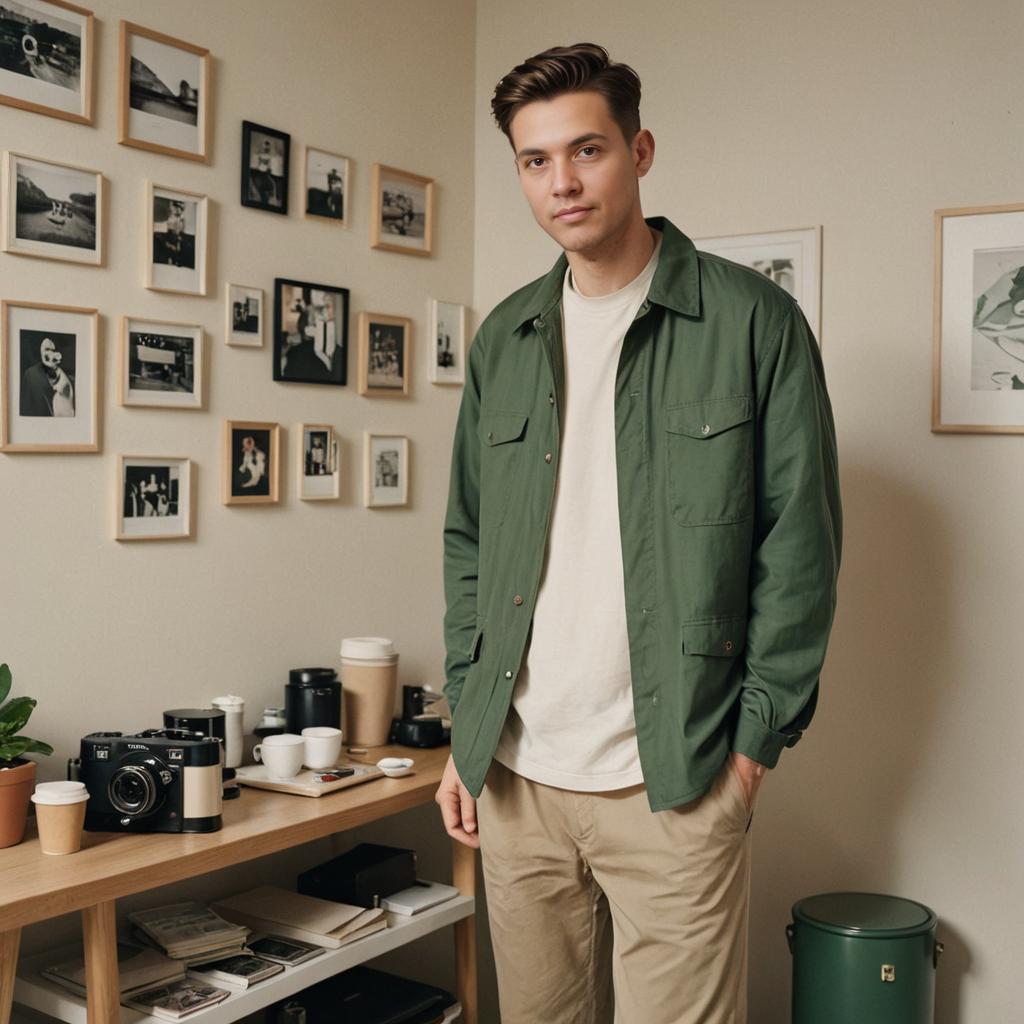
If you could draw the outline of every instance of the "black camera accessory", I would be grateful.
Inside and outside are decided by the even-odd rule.
[[[301,735],[302,728],[318,726],[341,727],[341,685],[334,670],[329,668],[304,668],[290,670],[288,683],[285,688],[286,732]]]
[[[298,875],[298,893],[368,908],[378,906],[380,900],[403,889],[412,887],[416,880],[416,851],[362,842],[346,853]]]
[[[186,709],[164,710],[163,715],[164,728],[173,729],[182,729],[198,732],[205,736],[214,737],[223,741],[226,736],[224,711],[218,708],[186,708]]]

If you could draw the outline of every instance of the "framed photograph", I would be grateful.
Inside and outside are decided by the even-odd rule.
[[[3,301],[0,305],[0,392],[3,414],[0,418],[0,450],[10,452],[99,452],[99,358],[98,315],[95,309]]]
[[[432,252],[433,192],[435,184],[432,179],[374,163],[372,189],[371,246],[376,249],[427,256]]]
[[[103,261],[102,231],[103,225],[103,177],[99,172],[62,164],[44,161],[9,152],[3,160],[3,252],[101,266]]]
[[[404,506],[408,504],[408,438],[404,436],[393,436],[364,433],[364,503],[366,507]]]
[[[756,270],[775,282],[797,300],[820,345],[821,339],[821,226],[807,228],[740,235],[693,239],[697,248],[718,255]]]
[[[349,191],[349,163],[348,158],[306,146],[305,177],[306,215],[327,218],[342,226],[347,226],[347,207]]]
[[[429,343],[431,350],[428,355],[429,378],[432,383],[462,385],[465,381],[465,364],[466,306],[433,299],[428,302],[428,317],[430,325]]]
[[[210,50],[123,20],[120,24],[120,47],[119,142],[125,145],[201,162],[208,162]]]
[[[345,386],[347,379],[349,290],[345,288],[277,278],[275,284],[273,380]]]
[[[245,206],[286,215],[288,210],[290,139],[289,134],[246,121],[242,121],[241,204]]]
[[[297,434],[298,495],[301,500],[330,500],[339,498],[340,467],[339,448],[333,426],[322,424],[301,424]]]
[[[117,509],[115,535],[117,540],[147,540],[187,538],[191,536],[191,461],[181,457],[137,456],[119,455],[115,505]]]
[[[938,210],[935,214],[935,272],[932,431],[937,432],[992,433],[1024,433],[1024,204]]]
[[[279,502],[279,456],[280,426],[272,422],[225,421],[224,436],[223,504],[272,504]]]
[[[127,406],[198,409],[203,408],[204,358],[203,331],[201,326],[125,317],[121,318],[121,344],[119,382],[120,404]]]
[[[207,241],[207,197],[201,194],[166,188],[146,181],[146,250],[145,287],[151,290],[196,295],[206,295]]]
[[[409,392],[409,358],[411,349],[412,321],[407,318],[374,313],[361,312],[358,320],[359,358],[357,389],[359,394],[372,397],[407,396]]]
[[[93,14],[89,10],[61,0],[4,0],[0,5],[0,103],[83,124],[93,124]]]
[[[230,345],[246,347],[262,347],[264,330],[263,325],[263,290],[258,287],[227,283],[226,288],[226,306],[227,316],[225,334],[225,342]]]

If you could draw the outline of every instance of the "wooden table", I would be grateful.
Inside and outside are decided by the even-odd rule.
[[[417,764],[411,776],[377,779],[315,799],[247,788],[239,800],[224,803],[223,829],[213,834],[142,834],[84,833],[81,852],[67,856],[47,856],[41,852],[33,828],[23,843],[0,852],[0,1024],[9,1024],[21,927],[71,912],[81,910],[86,962],[89,1024],[119,1024],[119,991],[116,949],[116,900],[120,897],[187,879],[329,836],[432,801],[449,754],[449,747],[413,751],[404,746],[373,748],[369,757],[351,759],[372,762],[384,756],[413,756]],[[473,916],[454,923],[457,992],[467,1024],[477,1023],[475,924]],[[475,896],[475,851],[453,840],[453,882],[462,895]]]

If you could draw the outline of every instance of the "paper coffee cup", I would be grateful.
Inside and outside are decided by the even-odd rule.
[[[398,654],[391,639],[376,637],[343,638],[340,651],[344,708],[343,721],[348,744],[360,747],[374,747],[388,743],[395,708]]]
[[[80,849],[86,806],[89,796],[85,783],[68,781],[38,783],[31,798],[36,807],[36,815],[40,846],[43,853],[53,855],[64,855],[76,852]]]

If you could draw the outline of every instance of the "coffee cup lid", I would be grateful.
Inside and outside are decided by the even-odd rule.
[[[340,653],[342,658],[359,659],[378,659],[396,657],[395,645],[391,639],[380,637],[355,637],[342,639]]]
[[[225,695],[212,698],[211,704],[222,709],[225,707],[230,707],[243,706],[245,702],[244,698],[234,695]]]
[[[50,805],[79,803],[89,799],[89,795],[84,783],[73,781],[56,781],[37,784],[31,800],[36,803]]]

